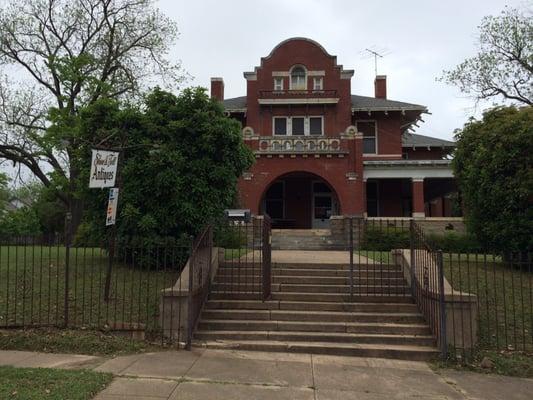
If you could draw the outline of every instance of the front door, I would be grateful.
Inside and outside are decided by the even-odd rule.
[[[312,203],[312,227],[316,229],[326,228],[330,228],[329,219],[333,212],[333,199],[331,191],[328,186],[321,182],[313,182],[312,191],[313,200]]]

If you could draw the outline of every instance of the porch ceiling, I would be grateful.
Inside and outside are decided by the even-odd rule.
[[[414,179],[437,178],[454,178],[453,172],[451,166],[451,160],[380,160],[378,161],[364,161],[364,179],[394,179],[409,178]]]

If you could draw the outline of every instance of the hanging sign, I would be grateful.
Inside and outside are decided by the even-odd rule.
[[[89,188],[99,188],[114,187],[117,173],[118,160],[119,152],[96,150],[92,150],[92,157],[91,164]]]
[[[118,202],[119,189],[117,188],[110,188],[109,195],[107,211],[106,224],[106,226],[114,225],[116,221],[117,206]]]

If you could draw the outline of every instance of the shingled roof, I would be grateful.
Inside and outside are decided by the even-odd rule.
[[[382,111],[405,110],[426,111],[426,107],[422,105],[391,100],[365,96],[351,95],[352,105],[352,110],[357,111]],[[236,98],[225,99],[223,102],[224,108],[228,111],[245,111],[246,107],[246,96],[234,97]]]
[[[402,136],[402,147],[406,148],[421,147],[431,147],[452,148],[456,147],[455,142],[428,136],[416,134],[409,134],[407,133]]]
[[[357,111],[381,111],[406,110],[425,111],[428,109],[422,105],[391,100],[380,98],[371,97],[355,95],[351,95],[352,106],[352,110]]]

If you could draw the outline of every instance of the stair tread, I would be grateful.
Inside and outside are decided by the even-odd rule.
[[[279,325],[296,324],[304,326],[307,325],[316,325],[318,324],[328,326],[366,326],[379,327],[383,326],[400,328],[405,327],[427,328],[429,326],[424,323],[408,323],[386,322],[349,322],[339,321],[335,322],[327,321],[298,321],[276,320],[263,320],[247,319],[241,320],[235,319],[231,320],[225,319],[221,319],[201,318],[199,323],[215,323],[238,324],[271,324],[275,322]]]
[[[218,340],[214,341],[202,341],[208,345],[210,342],[215,343],[227,343],[228,345],[233,344],[237,345],[241,343],[260,345],[277,345],[291,347],[306,346],[304,347],[327,348],[361,349],[378,350],[396,350],[424,352],[434,353],[438,353],[438,349],[435,347],[426,346],[408,345],[373,344],[357,343],[341,343],[323,342],[291,341],[263,340],[259,341],[251,340]]]
[[[369,312],[347,311],[317,311],[309,310],[311,311],[289,310],[266,310],[244,309],[210,309],[205,311],[212,313],[218,313],[229,314],[233,313],[242,314],[251,314],[255,313],[262,314],[269,314],[274,316],[277,314],[304,315],[333,315],[340,316],[344,315],[355,316],[387,316],[404,317],[411,316],[422,317],[422,314],[418,313],[392,312],[377,312],[373,311]]]
[[[194,334],[226,335],[237,334],[241,334],[245,333],[250,335],[257,334],[291,335],[298,336],[330,336],[348,337],[359,338],[369,337],[384,338],[410,338],[429,339],[433,339],[432,335],[402,334],[392,334],[370,333],[356,333],[334,332],[321,332],[281,331],[264,330],[256,331],[249,331],[213,330],[197,330]]]

